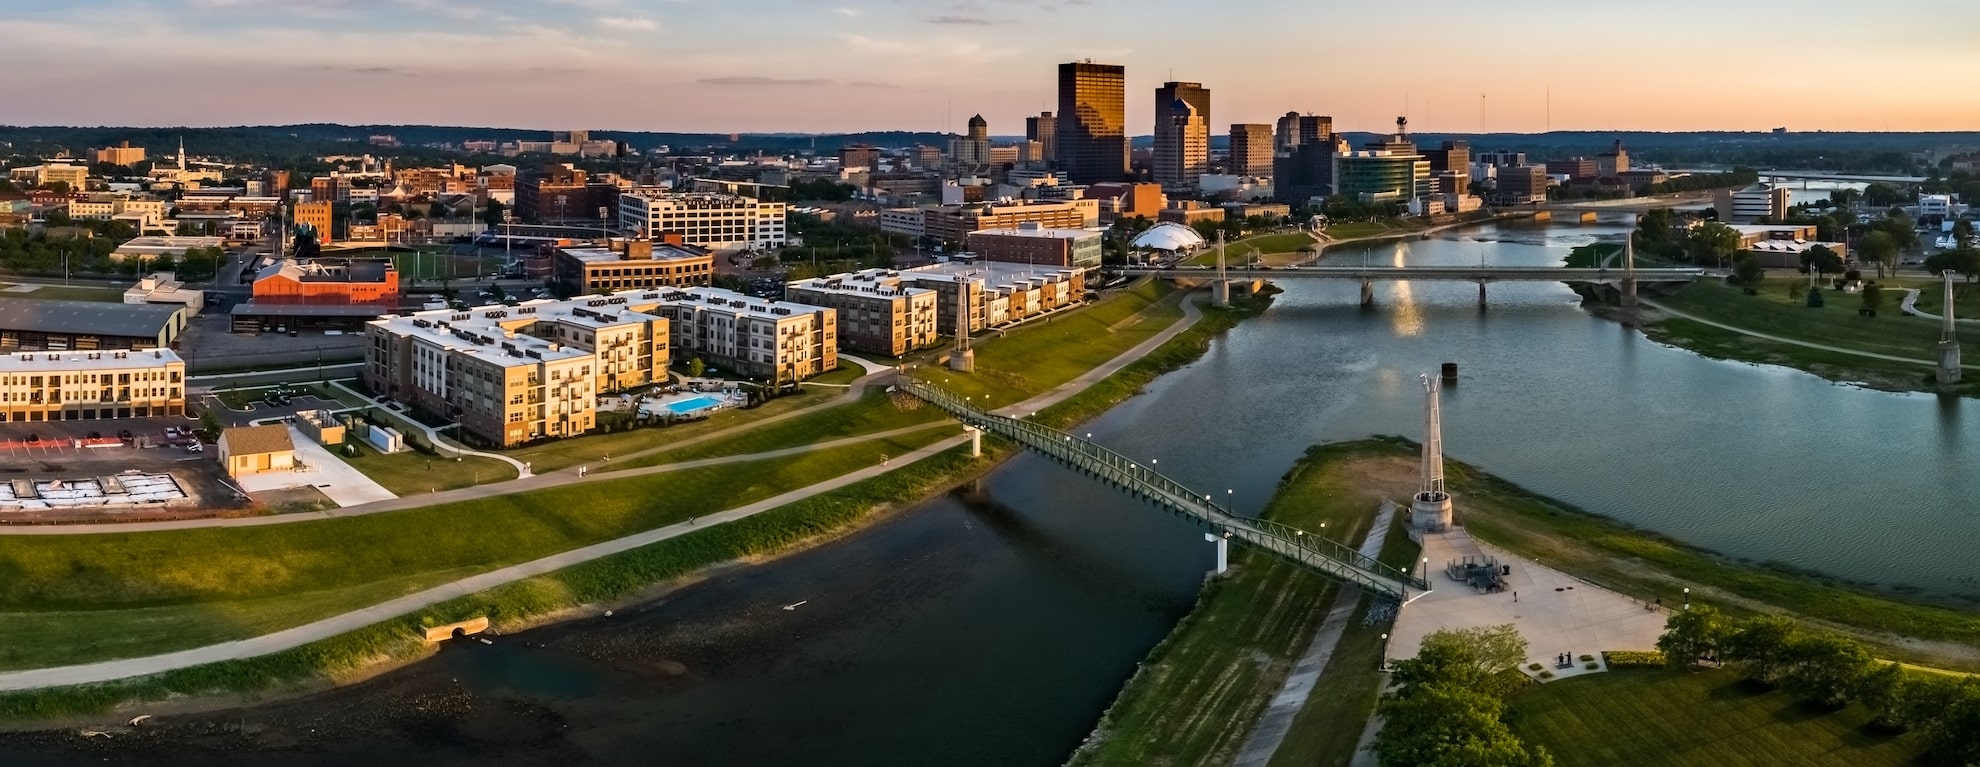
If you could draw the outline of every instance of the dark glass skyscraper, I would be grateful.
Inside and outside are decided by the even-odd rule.
[[[1120,181],[1126,178],[1128,167],[1128,141],[1125,129],[1125,86],[1124,67],[1083,61],[1063,64],[1059,66],[1059,111],[1056,117],[1057,142],[1055,147],[1060,167],[1074,183],[1094,183]]]

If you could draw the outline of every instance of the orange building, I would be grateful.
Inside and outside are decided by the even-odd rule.
[[[315,232],[316,239],[319,245],[328,245],[332,243],[333,202],[309,202],[295,204],[291,215],[293,225],[309,225]]]
[[[261,305],[312,305],[397,307],[401,298],[398,273],[390,261],[382,259],[318,259],[306,262],[284,259],[262,269],[254,281],[252,302]]]

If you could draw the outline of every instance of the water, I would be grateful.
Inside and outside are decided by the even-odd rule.
[[[1189,607],[1213,554],[1195,528],[1026,455],[989,475],[984,498],[940,497],[845,540],[763,566],[728,569],[661,602],[620,616],[450,648],[431,661],[311,700],[217,715],[205,722],[246,722],[267,730],[250,740],[175,738],[90,749],[0,738],[0,764],[63,764],[82,758],[153,764],[338,764],[420,753],[429,764],[524,763],[835,765],[1056,765],[1077,744],[1136,665]],[[1288,281],[1272,310],[1234,330],[1197,363],[1162,380],[1081,430],[1188,483],[1254,511],[1308,444],[1420,430],[1420,374],[1454,360],[1463,379],[1445,395],[1446,451],[1536,491],[1709,548],[1863,579],[1975,596],[1980,586],[1963,573],[1980,525],[1957,501],[1980,492],[1972,467],[1980,414],[1958,400],[1874,392],[1825,382],[1791,370],[1706,360],[1585,314],[1562,284],[1495,283],[1483,312],[1471,283],[1377,284],[1375,308],[1362,310],[1354,282]],[[1332,263],[1554,264],[1574,245],[1624,234],[1620,221],[1583,226],[1477,228],[1422,242],[1335,250]],[[268,735],[306,730],[320,735],[295,742]]]
[[[723,403],[724,399],[705,395],[667,403],[665,406],[668,410],[676,414],[687,414],[714,407]]]

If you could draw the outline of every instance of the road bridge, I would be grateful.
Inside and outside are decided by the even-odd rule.
[[[1025,420],[989,413],[974,406],[967,399],[912,377],[898,377],[895,387],[938,408],[974,429],[1009,439],[1030,450],[1164,510],[1194,522],[1222,546],[1232,540],[1260,548],[1324,576],[1359,586],[1367,592],[1405,601],[1413,594],[1429,590],[1426,581],[1360,553],[1356,548],[1287,525],[1238,516],[1215,502],[1211,494],[1199,493],[1119,453],[1073,434]]]
[[[1416,266],[1394,267],[1342,265],[1271,267],[1218,268],[1206,266],[1183,268],[1125,268],[1120,273],[1130,276],[1151,276],[1170,279],[1204,279],[1227,285],[1230,280],[1245,281],[1304,279],[1358,280],[1362,283],[1361,299],[1364,305],[1373,303],[1372,282],[1379,280],[1429,280],[1474,282],[1478,284],[1481,305],[1486,298],[1486,283],[1506,281],[1578,282],[1619,285],[1627,303],[1633,304],[1636,286],[1641,283],[1682,283],[1695,281],[1707,273],[1703,268],[1633,268],[1633,254],[1626,254],[1623,266],[1617,269],[1538,266]],[[1227,288],[1219,288],[1218,295],[1226,295]]]

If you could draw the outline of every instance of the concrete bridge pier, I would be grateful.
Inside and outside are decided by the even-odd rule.
[[[1624,278],[1620,284],[1620,303],[1624,308],[1633,309],[1637,306],[1637,281],[1633,278]]]
[[[964,431],[970,436],[970,454],[972,458],[977,458],[982,456],[981,445],[983,430],[973,426],[965,426]]]
[[[1483,280],[1478,281],[1478,303],[1480,308],[1483,309],[1487,307],[1487,283]]]
[[[1228,569],[1228,555],[1229,541],[1227,537],[1211,533],[1205,533],[1206,542],[1212,542],[1216,548],[1216,566],[1213,574],[1221,575],[1226,573]]]
[[[1226,279],[1220,279],[1213,282],[1212,291],[1212,305],[1216,308],[1228,308],[1230,304],[1230,282]]]
[[[1360,306],[1367,307],[1374,305],[1373,282],[1370,278],[1361,280],[1360,295]]]
[[[1943,341],[1938,344],[1939,363],[1937,373],[1937,382],[1942,385],[1954,385],[1960,382],[1962,373],[1960,347],[1958,341]]]
[[[1578,217],[1579,223],[1586,224],[1596,223],[1598,219],[1597,213],[1593,211],[1584,211]]]

